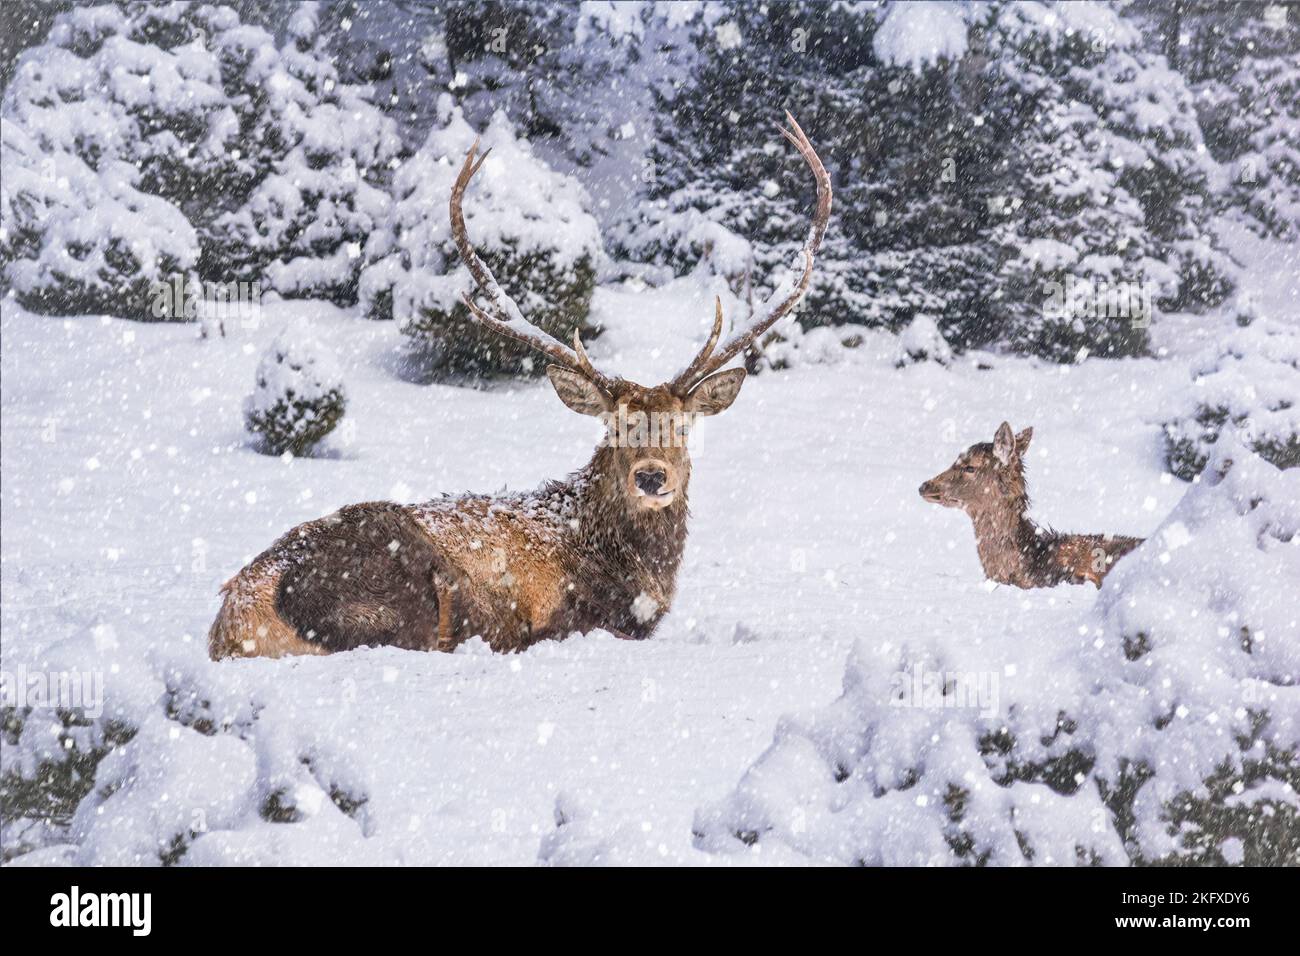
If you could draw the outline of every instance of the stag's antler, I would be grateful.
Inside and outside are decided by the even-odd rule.
[[[608,393],[613,393],[617,382],[597,371],[588,359],[576,329],[574,335],[574,349],[570,349],[549,333],[527,320],[518,306],[500,286],[490,270],[478,255],[469,239],[462,209],[462,200],[468,184],[486,160],[491,150],[485,151],[475,159],[480,144],[478,138],[466,155],[450,196],[450,215],[452,235],[461,257],[487,302],[487,310],[478,305],[470,292],[462,292],[462,299],[476,320],[493,331],[538,350],[560,365],[584,375]]]
[[[788,110],[785,115],[791,129],[780,128],[782,133],[799,151],[813,172],[817,187],[817,203],[810,228],[803,247],[804,267],[797,283],[785,282],[756,310],[750,324],[734,333],[715,355],[714,350],[721,330],[722,316],[720,300],[716,302],[714,327],[708,341],[688,366],[670,384],[670,388],[683,396],[708,375],[724,366],[790,311],[804,294],[810,284],[815,256],[826,230],[831,208],[832,192],[828,174],[809,140]]]

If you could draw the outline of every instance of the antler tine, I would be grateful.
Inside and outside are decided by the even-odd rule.
[[[717,344],[721,334],[723,323],[723,311],[720,296],[715,296],[715,316],[711,332],[705,344],[687,367],[673,382],[675,387],[680,385],[679,390],[683,392],[688,391],[698,371],[709,358]]]
[[[594,367],[589,358],[581,341],[580,333],[580,329],[575,328],[573,336],[574,346],[574,351],[582,371],[594,380],[600,380],[601,376]]]
[[[809,231],[802,248],[804,267],[795,284],[783,283],[766,302],[755,311],[756,318],[746,327],[733,334],[719,351],[703,359],[697,358],[672,384],[678,391],[688,391],[707,375],[721,368],[761,336],[780,319],[790,312],[807,290],[811,280],[815,256],[826,231],[832,204],[832,190],[829,177],[813,146],[793,116],[787,111],[785,115],[790,128],[780,127],[781,132],[797,149],[814,174],[817,188],[817,201]]]
[[[469,183],[491,153],[490,149],[475,158],[481,141],[477,138],[466,156],[451,193],[449,205],[452,236],[461,258],[485,297],[488,309],[478,306],[469,291],[462,292],[462,299],[473,316],[479,323],[497,333],[526,345],[546,355],[558,364],[587,376],[607,391],[615,384],[613,380],[601,374],[592,366],[575,334],[576,351],[571,350],[552,335],[527,320],[516,303],[500,286],[488,267],[478,255],[469,239],[462,209],[462,200]]]

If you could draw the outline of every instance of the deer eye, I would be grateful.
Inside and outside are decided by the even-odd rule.
[[[976,468],[972,466],[967,465],[962,467],[962,471],[967,474],[973,474],[976,472]]]

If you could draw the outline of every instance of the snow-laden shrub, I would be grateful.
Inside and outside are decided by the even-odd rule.
[[[157,701],[156,682],[141,679],[139,663],[122,653],[116,630],[110,623],[90,623],[75,635],[46,646],[38,658],[24,658],[19,647],[6,652],[0,708],[0,840],[4,862],[35,849],[63,842],[79,806],[93,791],[99,766],[108,756],[135,736],[138,724],[135,714]]]
[[[933,318],[919,313],[899,336],[897,357],[895,363],[897,367],[928,361],[947,366],[952,360],[952,351]]]
[[[842,863],[891,864],[1108,864],[1174,862],[1282,864],[1300,863],[1300,627],[1286,582],[1300,580],[1300,473],[1280,471],[1242,447],[1221,443],[1217,459],[1142,548],[1125,558],[1108,578],[1096,605],[1068,632],[1045,634],[1019,616],[1009,616],[1006,630],[900,646],[888,636],[862,639],[849,658],[841,698],[812,717],[783,719],[772,744],[725,799],[696,813],[697,844],[707,850]]]
[[[798,322],[783,323],[783,328],[766,336],[756,362],[751,354],[750,371],[791,368],[809,365],[833,365],[848,362],[885,368],[900,368],[926,362],[948,367],[953,359],[953,352],[933,319],[921,313],[896,336],[879,327],[851,324],[814,326],[805,330]]]
[[[368,88],[341,83],[315,31],[315,3],[297,7],[283,48],[263,28],[243,23],[235,8],[203,3],[124,3],[75,8],[58,15],[47,42],[24,53],[4,97],[0,255],[4,279],[27,308],[48,313],[106,312],[130,318],[176,317],[150,307],[153,288],[178,276],[220,282],[259,281],[286,295],[324,295],[352,303],[366,240],[387,215],[388,199],[381,185],[398,147],[395,124],[370,103]]]
[[[0,119],[3,129],[0,252],[5,281],[26,308],[56,314],[103,312],[131,318],[152,318],[151,295],[154,285],[191,272],[199,261],[199,242],[177,194],[162,196],[164,184],[189,181],[221,167],[226,106],[218,59],[196,34],[202,29],[215,34],[239,22],[233,11],[174,5],[167,8],[101,6],[69,10],[57,18],[46,44],[25,52],[5,93]],[[158,44],[157,29],[165,21],[179,29],[181,39],[169,48]]]
[[[289,38],[279,50],[265,31],[251,29],[228,39],[221,51],[250,97],[244,122],[255,125],[255,152],[249,157],[254,187],[237,207],[219,217],[204,231],[209,265],[234,279],[264,279],[267,286],[287,297],[324,297],[343,305],[353,304],[369,238],[382,230],[391,209],[384,182],[401,146],[395,123],[372,104],[370,87],[341,82],[318,31],[316,3],[298,5],[289,24]]]
[[[361,281],[363,307],[372,318],[397,318],[429,371],[515,372],[541,369],[532,350],[484,330],[472,320],[459,295],[474,285],[460,259],[450,233],[447,200],[475,133],[446,96],[439,109],[444,125],[431,133],[422,148],[396,171],[394,189],[396,199],[393,232],[382,240],[389,254],[364,272]],[[508,117],[498,111],[482,135],[482,148],[493,151],[468,188],[463,207],[470,239],[502,286],[519,304],[531,321],[566,342],[587,318],[602,246],[596,221],[586,210],[587,196],[577,181],[554,171],[534,155],[527,141],[516,137]]]
[[[200,255],[196,233],[176,206],[139,190],[140,170],[125,161],[101,161],[96,169],[71,152],[52,150],[17,124],[0,119],[0,176],[4,183],[0,212],[5,223],[0,232],[0,260],[3,264],[4,284],[12,288],[20,304],[33,311],[51,314],[105,313],[144,320],[156,317],[152,305],[155,292],[178,275],[191,275]]]
[[[750,241],[723,224],[724,213],[721,208],[700,209],[716,199],[708,190],[695,183],[642,210],[637,210],[636,222],[622,221],[616,224],[614,239],[620,255],[641,262],[653,263],[669,267],[677,274],[704,268],[710,273],[725,278],[733,292],[740,293],[755,267],[754,254]]]
[[[6,653],[6,673],[102,675],[101,696],[92,707],[6,706],[0,712],[0,833],[5,862],[134,865],[264,863],[287,858],[375,863],[394,861],[365,840],[367,781],[347,750],[324,738],[310,742],[257,723],[266,702],[240,682],[229,683],[221,672],[193,659],[181,645],[172,656],[142,655],[109,624],[98,624],[43,648],[39,657],[17,663]]]
[[[0,707],[0,748],[7,752],[0,778],[0,862],[5,862],[55,839],[69,825],[79,805],[94,785],[99,764],[116,748],[134,737],[134,728],[114,720],[90,720],[82,711],[63,709],[41,714],[31,707]]]
[[[292,323],[276,338],[261,359],[257,368],[255,391],[245,400],[244,411],[246,428],[258,437],[260,450],[271,455],[281,455],[287,452],[300,457],[306,455],[336,427],[346,409],[346,393],[334,356],[311,336],[304,323]]]
[[[758,369],[784,369],[807,365],[838,364],[861,351],[864,344],[869,341],[879,349],[881,343],[893,337],[878,329],[852,325],[815,327],[806,331],[797,323],[791,323],[779,332],[770,332],[764,338]],[[753,365],[752,359],[746,364]]]
[[[1242,301],[1235,310],[1238,325],[1222,344],[1217,344],[1191,365],[1193,381],[1181,395],[1182,411],[1164,423],[1166,461],[1171,472],[1188,481],[1201,472],[1224,429],[1232,429],[1257,453],[1280,468],[1300,467],[1300,333],[1293,323],[1258,315],[1251,303]]]

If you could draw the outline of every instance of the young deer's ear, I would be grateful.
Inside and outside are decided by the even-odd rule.
[[[737,397],[746,374],[742,367],[719,372],[709,376],[703,380],[688,394],[685,404],[685,411],[702,416],[709,416],[717,414],[727,409]]]
[[[995,435],[993,446],[994,455],[1001,464],[1005,465],[1009,463],[1015,451],[1015,440],[1009,423],[1004,421],[999,427]]]
[[[565,405],[574,411],[585,415],[598,416],[606,412],[610,406],[610,400],[598,386],[582,375],[556,365],[548,365],[546,372],[558,396]]]
[[[1028,427],[1015,436],[1015,450],[1018,457],[1023,458],[1026,453],[1033,435],[1033,427]]]

